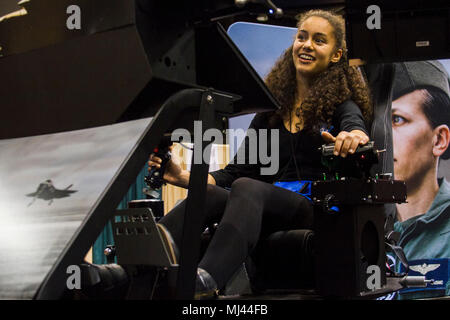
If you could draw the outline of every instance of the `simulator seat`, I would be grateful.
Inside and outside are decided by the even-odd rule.
[[[286,290],[295,289],[304,289],[309,290],[317,288],[316,278],[321,268],[317,264],[315,248],[316,248],[315,237],[316,230],[287,230],[273,233],[258,246],[252,256],[246,264],[246,268],[252,289],[254,293],[259,293],[282,289]],[[366,75],[372,95],[374,109],[372,122],[369,127],[370,131],[370,137],[374,142],[374,149],[387,151],[380,154],[378,163],[372,167],[373,174],[393,174],[393,163],[391,117],[391,97],[394,68],[392,64],[365,65],[362,70]],[[385,216],[392,215],[396,204],[384,204]],[[328,262],[331,266],[335,262],[331,256]],[[334,241],[339,242],[339,237]]]
[[[251,288],[253,294],[294,292],[309,295],[322,294],[318,289],[317,279],[321,277],[323,272],[320,261],[317,260],[317,234],[319,230],[291,230],[275,232],[258,244],[254,251],[244,265]],[[391,91],[394,69],[393,64],[366,65],[364,68],[371,90],[374,108],[373,120],[370,126],[370,137],[375,143],[374,148],[378,150],[387,150],[380,154],[378,163],[372,167],[373,174],[393,173],[393,161],[391,127]],[[84,290],[83,295],[77,298],[121,298],[126,296],[130,298],[138,298],[163,299],[168,296],[163,287],[167,280],[156,281],[155,274],[149,273],[143,273],[142,277],[130,280],[121,267],[113,264],[112,267],[86,264],[82,266],[84,273],[90,275],[86,281],[89,290]],[[245,294],[248,288],[242,282],[242,276],[236,276],[229,282],[224,291],[222,297],[233,296],[237,294]],[[324,255],[321,259],[328,265],[334,265],[339,258],[339,251],[333,256]],[[384,214],[389,217],[393,212],[394,204],[384,204]],[[203,234],[202,247],[201,252],[205,249],[211,234]],[[363,242],[371,241],[373,234],[369,230],[367,238],[363,236],[355,241]],[[151,285],[144,288],[141,284],[156,282],[157,294],[153,295],[154,289]],[[350,269],[347,276],[353,276],[355,271]],[[335,242],[341,241],[340,237],[336,237]],[[384,245],[384,237],[380,241]],[[209,228],[212,233],[215,228]],[[384,221],[386,217],[380,217]]]

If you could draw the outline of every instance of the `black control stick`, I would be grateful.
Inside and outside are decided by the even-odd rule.
[[[144,179],[148,187],[143,189],[143,193],[153,198],[158,198],[159,194],[156,190],[161,189],[162,185],[165,184],[163,178],[165,170],[167,164],[171,158],[171,154],[169,149],[172,144],[171,137],[163,137],[163,138],[159,145],[153,150],[154,156],[161,158],[162,161],[159,168],[155,167],[152,167],[148,175]]]

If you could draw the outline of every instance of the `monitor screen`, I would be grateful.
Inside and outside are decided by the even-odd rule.
[[[67,247],[84,226],[100,197],[106,193],[115,176],[139,140],[151,119],[142,119],[134,121],[101,127],[68,132],[13,139],[0,140],[0,299],[32,299],[54,265],[63,255]],[[105,225],[91,227],[101,231]],[[85,256],[81,252],[80,261]],[[94,240],[98,234],[92,236]]]

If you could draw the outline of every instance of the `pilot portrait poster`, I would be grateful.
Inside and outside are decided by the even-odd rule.
[[[424,292],[419,289],[410,289],[399,292],[402,299],[450,295],[448,260],[450,256],[450,149],[449,145],[450,135],[450,125],[449,60],[443,61],[419,61],[396,63],[396,70],[394,80],[392,104],[392,128],[395,178],[406,182],[408,192],[407,203],[397,204],[396,221],[393,228],[400,234],[399,244],[403,249],[409,262],[411,275],[424,276],[435,281]],[[405,271],[405,266],[397,262],[395,267]]]

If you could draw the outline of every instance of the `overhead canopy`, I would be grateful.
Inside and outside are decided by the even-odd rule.
[[[153,116],[168,97],[182,89],[192,87],[208,87],[242,96],[240,104],[236,105],[236,114],[277,109],[277,104],[257,74],[217,23],[210,20],[216,15],[234,13],[239,10],[232,1],[219,1],[212,4],[195,1],[177,6],[165,1],[141,0],[94,1],[84,0],[30,0],[20,2],[27,13],[0,21],[0,36],[3,56],[0,60],[0,75],[2,82],[0,93],[4,113],[0,125],[0,139],[20,137],[87,128],[129,120]],[[65,24],[71,15],[66,12],[68,5],[78,5],[81,15],[81,29],[69,30]]]

